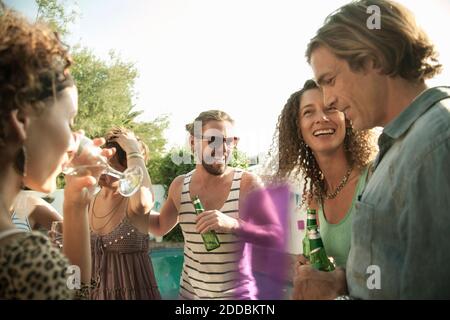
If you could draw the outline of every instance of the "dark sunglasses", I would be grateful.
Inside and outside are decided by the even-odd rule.
[[[203,136],[199,137],[200,140],[208,142],[208,144],[216,144],[221,145],[226,144],[228,148],[229,147],[234,147],[238,144],[239,140],[239,137],[232,137],[214,136]]]

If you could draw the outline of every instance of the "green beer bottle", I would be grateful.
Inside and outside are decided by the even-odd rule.
[[[309,259],[310,253],[310,245],[308,237],[308,231],[312,230],[313,228],[317,228],[316,211],[317,210],[308,208],[307,211],[307,219],[306,226],[305,235],[302,242],[303,246],[303,255],[308,259]]]
[[[333,264],[329,259],[326,253],[320,234],[316,225],[316,227],[309,230],[307,232],[310,247],[309,258],[311,266],[316,269],[323,271],[333,271],[335,268]]]
[[[201,234],[205,247],[207,251],[211,251],[221,246],[218,238],[214,230],[212,230],[202,234]],[[195,208],[197,214],[199,214],[205,211],[204,207],[202,205],[198,196],[194,196],[192,200],[194,208]]]

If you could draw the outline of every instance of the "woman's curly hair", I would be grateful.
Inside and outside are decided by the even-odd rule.
[[[4,143],[9,114],[16,109],[20,110],[30,106],[39,110],[43,109],[45,100],[50,97],[55,97],[58,92],[68,86],[67,81],[70,77],[68,70],[72,62],[67,48],[59,39],[56,33],[42,23],[31,23],[17,12],[2,7],[0,9],[0,130],[0,145]]]
[[[324,177],[309,146],[304,142],[299,125],[299,109],[302,96],[307,90],[320,89],[313,80],[307,80],[302,89],[292,94],[285,105],[278,119],[276,135],[273,140],[278,140],[278,165],[276,177],[285,179],[302,173],[304,181],[302,200],[302,204],[308,203],[314,196],[317,200],[325,191]],[[375,152],[374,136],[371,130],[354,131],[351,127],[347,127],[346,134],[344,142],[347,158],[351,166],[361,169],[369,164]]]

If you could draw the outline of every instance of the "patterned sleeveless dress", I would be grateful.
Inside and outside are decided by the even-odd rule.
[[[131,223],[127,215],[114,230],[105,235],[101,235],[91,232],[92,267],[93,279],[97,282],[97,286],[91,293],[91,299],[98,300],[138,300],[161,299],[149,254],[149,235],[140,232]]]

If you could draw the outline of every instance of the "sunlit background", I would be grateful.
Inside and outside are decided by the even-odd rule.
[[[107,58],[109,50],[114,49],[124,59],[135,63],[140,75],[136,83],[136,109],[145,111],[138,119],[148,121],[162,114],[170,114],[170,126],[166,133],[168,148],[184,145],[186,140],[184,125],[193,120],[198,113],[207,109],[215,108],[225,110],[236,120],[241,136],[240,149],[250,156],[266,152],[271,142],[278,115],[290,94],[301,87],[304,81],[312,75],[304,57],[306,45],[327,15],[348,1],[336,0],[304,1],[294,0],[84,0],[74,2],[67,0],[67,4],[77,10],[82,15],[70,28],[69,44],[81,43],[89,47],[100,57]],[[450,0],[400,0],[414,12],[419,23],[428,33],[437,46],[444,69],[440,76],[431,81],[429,85],[450,84],[450,44],[448,40],[447,22],[450,17]],[[33,0],[5,0],[7,4],[32,17],[36,16],[37,7]]]

